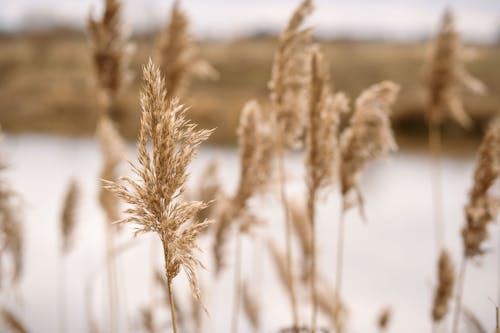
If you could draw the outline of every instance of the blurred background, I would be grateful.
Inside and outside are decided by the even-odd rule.
[[[369,223],[364,225],[356,211],[348,215],[345,260],[345,295],[350,311],[350,332],[376,332],[375,319],[381,307],[390,306],[395,312],[390,332],[420,333],[431,330],[430,310],[436,279],[436,268],[432,218],[432,163],[428,149],[427,125],[424,113],[426,100],[422,68],[444,10],[452,5],[456,18],[456,24],[466,46],[467,69],[485,83],[488,90],[485,95],[464,95],[464,104],[475,125],[467,131],[450,120],[443,124],[443,155],[441,160],[444,220],[449,250],[457,263],[462,254],[460,231],[463,224],[463,207],[472,184],[475,152],[488,122],[500,110],[500,0],[438,0],[315,0],[316,9],[306,25],[314,27],[329,61],[334,89],[345,91],[352,99],[370,85],[386,79],[400,84],[402,89],[393,111],[392,119],[400,150],[385,163],[375,163],[364,176],[361,184],[366,194],[366,210]],[[74,177],[81,185],[81,203],[75,249],[66,265],[68,326],[71,332],[89,332],[86,304],[93,304],[92,315],[103,328],[106,322],[105,274],[98,270],[104,247],[103,225],[105,219],[97,201],[101,155],[94,135],[99,114],[91,52],[85,26],[90,13],[100,18],[103,8],[103,0],[0,0],[0,124],[5,135],[0,147],[9,163],[5,176],[22,199],[26,250],[25,272],[18,289],[4,291],[0,300],[18,313],[33,332],[56,332],[61,315],[60,303],[54,299],[60,290],[60,269],[58,238],[61,208],[67,183]],[[196,186],[196,178],[213,157],[220,157],[223,187],[231,194],[237,184],[239,170],[236,131],[241,107],[250,99],[266,100],[276,40],[299,1],[285,0],[185,0],[180,4],[190,18],[190,29],[198,41],[201,56],[216,68],[220,75],[217,81],[194,80],[182,101],[191,106],[188,116],[205,128],[217,128],[208,145],[204,145],[192,167],[191,185]],[[123,0],[124,22],[136,49],[132,61],[133,81],[119,98],[119,111],[114,117],[121,134],[128,139],[128,157],[133,160],[135,155],[135,140],[140,124],[139,90],[141,85],[141,66],[155,54],[158,33],[166,25],[173,0]],[[157,238],[145,236],[143,241],[117,259],[123,295],[120,312],[120,332],[143,332],[139,307],[149,302],[149,248]],[[263,305],[263,332],[275,332],[290,321],[286,294],[278,285],[271,260],[262,256],[263,248],[252,249],[252,240],[244,239],[244,276],[255,280]],[[497,277],[498,226],[494,226],[488,241],[490,251],[478,265],[471,265],[463,301],[491,333],[494,329],[494,307],[489,299],[500,300]],[[227,318],[232,301],[232,272],[229,268],[216,282],[210,271],[203,274],[205,301],[211,316],[205,318],[205,332],[228,332]],[[318,209],[319,262],[330,282],[334,280],[334,255],[340,197],[335,189]],[[251,204],[269,221],[266,231],[280,241],[283,234],[279,199],[272,195]],[[287,161],[290,173],[290,196],[300,197],[303,192],[303,156],[296,152]],[[203,239],[203,260],[211,267],[211,240]],[[242,320],[241,332],[252,332],[250,325]],[[95,278],[95,289],[89,293],[88,282]],[[189,294],[185,293],[180,303],[189,304]],[[120,236],[120,240],[131,238],[132,232]],[[227,252],[235,250],[231,242]],[[155,263],[161,268],[161,257]]]
[[[90,13],[99,16],[102,11],[102,2],[97,0],[79,1],[32,0],[10,1],[1,0],[0,6],[0,122],[6,132],[39,132],[72,135],[93,134],[97,117],[91,66],[91,55],[85,31],[86,21]],[[385,0],[320,1],[308,24],[315,27],[317,38],[321,40],[331,63],[332,80],[336,88],[354,96],[370,84],[386,79],[400,83],[403,89],[395,109],[393,120],[399,136],[405,135],[406,140],[425,136],[423,109],[425,98],[422,82],[422,68],[430,39],[438,27],[439,19],[447,5],[448,1],[405,1]],[[182,4],[190,18],[190,29],[200,41],[201,55],[213,64],[220,73],[219,81],[195,81],[186,99],[192,107],[191,116],[204,127],[218,127],[212,142],[231,144],[235,142],[235,132],[239,111],[246,100],[253,98],[265,99],[276,35],[288,20],[287,16],[294,7],[294,1],[222,1],[188,0]],[[474,1],[452,1],[458,29],[470,47],[467,53],[469,71],[484,82],[489,90],[486,96],[465,96],[465,106],[477,122],[472,131],[466,132],[452,125],[445,127],[445,134],[457,138],[478,136],[486,121],[499,107],[500,78],[494,69],[500,66],[500,3],[494,0]],[[135,138],[139,122],[138,91],[140,84],[140,67],[148,57],[154,57],[157,33],[167,21],[171,2],[158,0],[135,1],[125,0],[124,5],[124,21],[137,50],[133,58],[134,82],[120,100],[122,112],[119,124],[121,132],[130,139]]]

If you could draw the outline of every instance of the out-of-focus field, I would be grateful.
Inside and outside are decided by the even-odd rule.
[[[93,81],[89,46],[83,33],[57,31],[33,34],[4,35],[0,37],[0,123],[7,132],[39,132],[78,135],[93,134],[98,111]],[[254,97],[265,102],[272,58],[276,42],[271,37],[224,42],[217,41],[200,43],[201,55],[214,64],[221,76],[217,82],[194,82],[185,99],[186,103],[192,106],[191,117],[203,127],[217,127],[212,141],[219,143],[234,143],[239,112],[244,102]],[[332,78],[336,89],[345,91],[352,97],[369,85],[385,79],[393,80],[403,87],[393,115],[394,125],[400,138],[421,141],[425,138],[425,122],[423,114],[425,92],[422,86],[422,66],[428,46],[421,44],[363,43],[342,41],[323,43],[331,65]],[[477,138],[485,123],[500,107],[500,46],[474,47],[474,58],[467,64],[470,71],[485,82],[489,89],[487,96],[465,96],[466,107],[476,121],[476,128],[469,134],[452,124],[445,125],[445,134],[452,138]],[[133,38],[136,45],[136,51],[131,64],[135,75],[132,85],[124,93],[121,99],[122,116],[118,120],[121,131],[127,138],[135,138],[139,124],[139,110],[138,93],[141,81],[140,68],[147,58],[154,55],[154,39],[150,37]]]

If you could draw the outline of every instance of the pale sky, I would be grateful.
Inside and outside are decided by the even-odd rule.
[[[414,38],[431,33],[436,28],[439,17],[446,6],[452,5],[457,17],[457,25],[466,39],[487,42],[497,37],[500,30],[500,0],[327,0],[315,0],[316,10],[309,22],[322,35],[335,36],[344,35],[366,37],[382,37],[402,40]],[[268,29],[277,30],[283,26],[293,8],[298,4],[298,0],[185,0],[181,2],[191,18],[193,31],[200,37],[234,38],[258,30]],[[69,25],[82,27],[91,8],[97,13],[101,10],[102,0],[0,0],[0,30],[13,30],[31,25]],[[150,29],[164,23],[173,0],[124,0],[125,18],[129,29],[135,31]]]

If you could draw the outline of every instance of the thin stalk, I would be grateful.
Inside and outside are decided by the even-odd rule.
[[[312,310],[311,327],[313,333],[316,332],[317,320],[317,309],[316,286],[316,246],[315,213],[315,200],[316,192],[313,186],[309,191],[307,206],[308,206],[308,216],[311,227],[311,266],[310,277],[311,281],[310,285],[311,289]]]
[[[238,227],[236,238],[236,251],[235,256],[236,254],[235,260],[236,258],[234,273],[234,299],[233,303],[231,331],[229,332],[238,333],[238,327],[239,313],[241,301],[241,290],[242,286],[241,281],[241,232]]]
[[[298,318],[297,305],[293,275],[292,262],[291,234],[290,217],[290,213],[286,191],[286,178],[284,162],[285,152],[284,144],[282,135],[280,135],[278,160],[279,176],[280,197],[282,204],[284,214],[285,224],[286,259],[288,283],[290,288],[290,299],[292,311],[293,325],[293,331],[297,330],[298,326]]]
[[[175,312],[175,304],[171,286],[172,284],[172,279],[169,277],[167,265],[168,261],[168,251],[166,245],[166,244],[162,239],[164,251],[165,265],[165,274],[167,281],[168,294],[167,297],[169,299],[170,307],[171,318],[173,331],[175,333],[177,333],[177,326]]]
[[[432,189],[433,211],[434,227],[435,231],[436,252],[438,255],[444,244],[444,237],[445,233],[444,226],[443,201],[442,179],[441,174],[441,136],[440,125],[435,121],[431,121],[429,124],[429,145],[432,157]]]
[[[117,308],[116,306],[118,303],[116,285],[116,269],[113,252],[114,240],[114,226],[106,220],[106,259],[107,275],[108,293],[109,315],[109,325],[110,333],[114,333],[117,332]]]
[[[336,284],[335,291],[338,302],[340,300],[342,283],[343,267],[344,243],[345,235],[345,229],[344,225],[345,221],[345,212],[343,208],[342,209],[340,215],[339,225],[337,239],[337,256],[336,279]]]
[[[458,279],[457,291],[455,305],[453,320],[452,329],[452,333],[457,333],[459,326],[459,321],[461,313],[462,293],[463,293],[465,276],[466,273],[467,259],[466,257],[463,257],[461,261],[459,274]]]

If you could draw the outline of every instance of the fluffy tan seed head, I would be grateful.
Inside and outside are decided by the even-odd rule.
[[[118,95],[123,89],[126,84],[130,81],[131,75],[128,68],[133,49],[132,45],[127,40],[124,32],[121,14],[121,2],[118,0],[105,0],[105,10],[101,20],[97,20],[89,16],[87,24],[90,39],[92,47],[94,69],[97,80],[97,84],[102,94],[102,100],[106,111],[115,102]]]
[[[304,0],[293,14],[286,28],[280,36],[272,67],[271,79],[269,83],[270,97],[272,105],[271,111],[278,127],[277,130],[283,145],[297,146],[302,135],[303,135],[305,115],[307,107],[307,90],[309,83],[310,62],[309,53],[312,31],[311,29],[300,29],[304,21],[312,12],[313,8],[312,0]]]
[[[465,208],[466,224],[462,230],[462,234],[465,254],[468,258],[484,254],[483,243],[488,237],[488,232],[487,228],[488,224],[495,220],[498,215],[498,211],[500,207],[500,198],[489,191],[498,180],[500,173],[500,119],[496,119],[491,124],[479,148],[476,161],[473,187],[469,194],[469,200]]]
[[[364,217],[363,204],[363,197],[358,183],[361,173],[368,163],[374,160],[384,156],[388,153],[397,149],[391,128],[389,116],[390,112],[390,108],[395,101],[399,91],[399,86],[389,81],[385,81],[374,85],[367,89],[357,98],[354,113],[351,118],[349,127],[342,132],[340,141],[341,151],[341,168],[340,172],[341,184],[341,191],[343,198],[343,209],[346,210],[354,205],[358,205],[361,213]],[[351,198],[353,191],[356,197]]]
[[[438,263],[438,284],[435,291],[433,307],[432,312],[432,317],[434,322],[439,322],[444,318],[448,311],[449,305],[453,292],[455,281],[455,269],[453,263],[449,254],[446,250],[443,250],[440,255]]]
[[[329,73],[322,55],[319,50],[314,50],[311,59],[311,78],[310,97],[308,121],[308,129],[306,141],[306,157],[307,181],[310,191],[316,191],[332,183],[334,179],[336,170],[336,164],[338,164],[338,129],[340,118],[340,113],[348,111],[348,102],[346,97],[342,94],[332,95],[329,79]]]
[[[443,16],[440,29],[435,39],[431,55],[425,66],[426,78],[426,82],[428,93],[427,109],[429,121],[438,124],[442,122],[446,112],[449,112],[452,118],[464,127],[468,127],[472,124],[470,118],[465,111],[462,102],[462,86],[473,92],[482,93],[486,90],[482,82],[470,75],[464,67],[463,52],[459,34],[456,30],[454,24],[454,17],[451,10],[447,10]]]
[[[138,233],[153,231],[157,233],[163,244],[166,275],[170,283],[174,279],[182,268],[186,274],[195,298],[200,299],[198,284],[197,267],[203,265],[194,253],[199,249],[196,241],[197,235],[211,222],[207,221],[199,223],[193,220],[200,209],[206,206],[204,202],[186,201],[181,197],[188,176],[187,167],[195,155],[199,145],[209,137],[211,131],[199,130],[184,117],[186,108],[175,99],[167,100],[165,84],[157,67],[150,60],[144,69],[144,85],[141,95],[142,116],[138,145],[138,164],[132,166],[137,179],[122,178],[122,182],[109,182],[107,187],[124,200],[131,207],[125,211],[126,217],[119,222],[136,224]]]
[[[63,204],[61,216],[61,227],[62,245],[61,249],[63,254],[68,254],[71,249],[73,245],[73,241],[74,231],[76,226],[77,220],[76,216],[78,207],[80,193],[78,184],[76,180],[72,179],[68,185]]]
[[[217,71],[206,61],[199,58],[198,51],[193,38],[188,30],[189,26],[188,17],[180,7],[179,1],[175,1],[172,7],[169,21],[160,37],[158,44],[158,56],[160,67],[165,79],[168,97],[181,97],[188,85],[193,75],[203,78],[217,79],[218,75]]]

